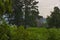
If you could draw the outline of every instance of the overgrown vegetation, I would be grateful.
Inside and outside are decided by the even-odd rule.
[[[11,26],[4,24],[6,25],[0,25],[0,40],[60,40],[60,29],[54,28],[46,29],[48,28],[29,28],[25,29],[23,28],[25,27],[21,26],[17,28],[17,26]]]
[[[36,22],[37,23],[36,19],[38,19],[38,23],[40,18],[40,16],[38,15],[39,13],[38,7],[37,4],[39,3],[36,0],[19,0],[17,1],[17,0],[13,0],[13,1],[12,0],[0,0],[0,40],[60,40],[60,29],[59,26],[60,26],[60,9],[57,7],[54,8],[54,10],[52,13],[49,17],[47,17],[47,22],[49,27],[58,27],[58,28],[49,28],[48,30],[47,28],[44,27],[47,25],[47,24],[43,24],[42,27],[38,28],[37,27],[35,28],[35,26],[37,26]],[[8,23],[7,24],[3,16],[5,16],[7,18]],[[9,24],[12,24],[12,25],[9,25]],[[22,27],[21,25],[23,25]],[[31,26],[31,29],[30,26]],[[14,2],[12,3],[12,2]],[[9,16],[7,17],[7,16]],[[18,4],[18,5],[17,4]],[[34,28],[33,28],[34,27]],[[26,28],[26,29],[25,29]]]

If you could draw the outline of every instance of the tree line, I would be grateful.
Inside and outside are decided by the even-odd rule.
[[[47,17],[47,22],[49,27],[54,27],[59,28],[60,26],[60,9],[56,6],[55,8],[54,6],[54,10],[55,11],[51,12],[51,15]]]
[[[38,18],[39,17],[39,10],[38,10],[38,7],[37,4],[38,4],[38,1],[35,0],[1,0],[0,3],[1,4],[1,10],[0,11],[3,13],[1,14],[3,18],[3,16],[6,16],[4,18],[7,18],[7,22],[8,22],[8,24],[10,24],[10,25],[17,25],[17,26],[21,26],[22,25],[26,27],[26,26],[36,26],[37,24],[36,24],[36,18]],[[2,8],[2,7],[4,7]],[[3,8],[5,8],[3,9]],[[5,10],[4,10],[5,9]],[[2,11],[3,11],[3,12]]]
[[[26,27],[30,26],[31,27],[36,27],[37,25],[37,20],[36,22],[37,17],[38,19],[42,17],[40,15],[39,17],[39,12],[37,4],[40,3],[38,1],[34,0],[0,0],[0,21],[4,20],[2,21],[6,20],[8,21],[4,21],[11,25],[15,25],[20,26],[22,25]],[[45,19],[47,19],[47,23],[49,27],[59,27],[60,25],[60,9],[58,7],[54,7],[54,11],[50,13],[52,14]],[[1,25],[1,21],[0,23]]]

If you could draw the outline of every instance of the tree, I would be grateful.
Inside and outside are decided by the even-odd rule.
[[[38,8],[37,7],[39,6],[36,6],[38,2],[35,0],[24,0],[24,5],[25,3],[24,7],[25,6],[24,10],[25,8],[25,27],[28,26],[36,26],[37,24],[36,23],[36,19],[39,13]]]
[[[8,19],[7,22],[8,20],[8,24],[17,25],[18,26],[23,25],[23,14],[22,10],[23,2],[20,0],[12,0],[13,4],[12,2],[12,9],[13,13],[5,15],[7,16],[5,17]]]
[[[8,27],[9,27],[6,23],[3,17],[3,16],[7,10],[8,13],[10,13],[12,12],[12,9],[11,11],[12,7],[10,3],[11,0],[0,0],[0,40],[10,40],[10,37]]]
[[[7,13],[8,11],[8,14],[12,13],[12,5],[11,0],[0,0],[0,20],[3,20],[3,15]]]
[[[54,11],[50,13],[53,13],[48,17],[47,18],[48,25],[51,27],[59,27],[60,25],[60,9],[58,7],[54,7]]]
[[[13,10],[14,8],[13,13],[12,15],[11,13],[12,17],[10,17],[14,19],[10,19],[9,22],[10,24],[14,24],[18,26],[22,25],[27,26],[27,25],[30,26],[35,26],[36,25],[36,21],[35,20],[39,13],[37,4],[38,2],[34,0],[13,0]]]
[[[18,26],[23,25],[23,14],[22,10],[23,2],[22,4],[21,0],[13,0],[13,6],[12,4],[14,11],[13,9],[13,14],[10,15],[13,17],[10,17],[14,19],[10,19],[9,22],[10,24],[14,24]]]

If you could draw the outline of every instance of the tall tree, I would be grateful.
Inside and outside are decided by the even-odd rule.
[[[27,26],[27,25],[30,26],[35,26],[36,25],[36,21],[35,21],[37,16],[38,16],[39,13],[37,3],[39,3],[35,0],[13,0],[13,15],[12,13],[13,18],[12,16],[13,20],[11,18],[9,22],[11,23],[9,24],[14,24],[18,26],[22,25]]]
[[[60,25],[60,9],[58,7],[54,7],[54,11],[52,12],[50,13],[52,13],[47,19],[48,25],[51,27],[59,27]]]
[[[7,14],[11,16],[8,17],[9,21],[8,19],[9,24],[13,24],[14,26],[14,24],[18,26],[23,25],[23,14],[22,10],[23,2],[20,0],[12,0],[13,4],[12,2],[13,9],[12,7],[13,13],[11,14]]]
[[[24,5],[25,3],[24,7],[25,6],[24,10],[25,8],[25,27],[28,26],[36,26],[36,21],[35,21],[37,16],[38,16],[39,13],[37,3],[39,3],[35,0],[24,0]]]
[[[14,20],[13,18],[12,24],[14,24],[18,26],[23,25],[23,14],[22,10],[23,2],[20,0],[13,0],[13,10],[14,8],[13,14]]]
[[[2,18],[5,13],[8,12],[8,14],[12,12],[12,6],[10,5],[12,5],[10,1],[12,0],[0,0],[0,20],[4,19]]]

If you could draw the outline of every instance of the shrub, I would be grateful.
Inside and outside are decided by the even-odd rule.
[[[9,38],[9,26],[6,24],[1,24],[0,27],[0,40],[8,40]]]
[[[31,37],[35,40],[47,40],[49,36],[48,30],[45,28],[34,28],[32,29],[33,28],[27,29],[27,30],[31,32],[30,37]],[[34,37],[35,37],[35,38],[34,39]]]
[[[56,28],[51,28],[50,30],[49,28],[49,32],[50,38],[49,36],[48,40],[60,40],[60,30]]]
[[[43,28],[30,28],[24,29],[24,27],[22,26],[19,27],[15,26],[9,26],[5,24],[6,25],[0,25],[0,40],[60,40],[60,27],[59,29],[55,28],[49,28],[51,29]]]

